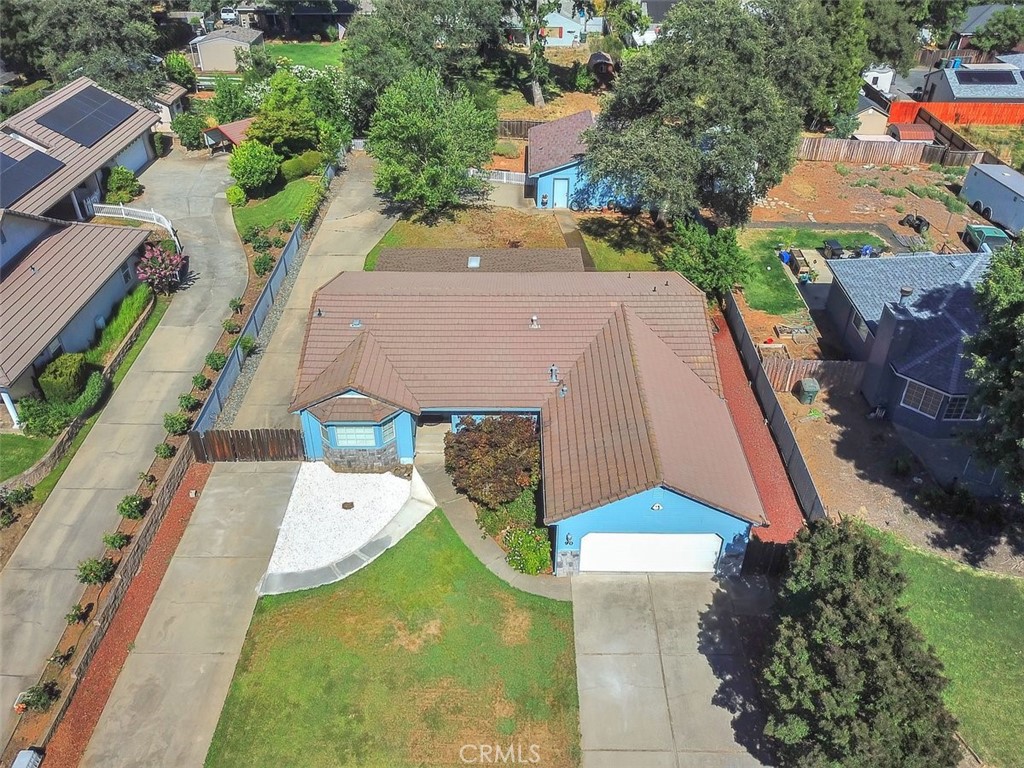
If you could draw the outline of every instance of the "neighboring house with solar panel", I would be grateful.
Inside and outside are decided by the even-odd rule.
[[[925,102],[977,102],[1000,103],[1024,103],[1024,73],[1012,64],[1000,63],[998,64],[971,64],[934,70],[926,75],[922,97]]]
[[[512,263],[523,255],[483,253],[478,268],[470,260],[471,251],[436,257],[419,252],[391,252],[385,255],[400,268],[422,261],[446,272],[344,272],[319,289],[312,299],[291,410],[300,417],[306,455],[342,471],[382,471],[414,461],[418,428],[492,414],[513,413],[535,417],[540,431],[542,523],[551,529],[556,574],[584,571],[681,571],[735,573],[741,568],[751,527],[766,524],[763,508],[724,397],[704,294],[678,273],[488,272],[489,261]],[[550,252],[541,257],[559,265],[569,254]]]
[[[5,209],[0,210],[0,325],[3,329],[3,344],[0,350],[0,398],[15,425],[19,423],[13,401],[37,390],[36,379],[50,360],[63,353],[87,350],[115,307],[138,282],[134,265],[150,232],[136,227],[76,223]]]
[[[22,213],[68,220],[84,220],[92,216],[90,205],[101,201],[104,177],[111,167],[122,165],[137,173],[155,158],[150,132],[160,119],[157,113],[100,88],[88,78],[81,77],[0,123],[0,207],[13,209]]]
[[[989,268],[989,254],[945,254],[923,253],[876,259],[830,260],[833,281],[827,303],[828,317],[839,331],[850,358],[867,362],[861,391],[871,407],[885,407],[887,416],[894,423],[930,438],[946,438],[977,425],[983,414],[970,400],[974,387],[967,373],[971,363],[965,354],[965,339],[976,332],[981,321],[974,304],[974,290]]]

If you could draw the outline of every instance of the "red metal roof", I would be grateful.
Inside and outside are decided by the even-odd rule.
[[[933,129],[926,125],[918,123],[897,123],[890,124],[888,129],[891,135],[902,141],[926,141],[931,142],[935,140],[935,134]]]

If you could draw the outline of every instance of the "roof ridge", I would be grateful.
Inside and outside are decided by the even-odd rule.
[[[657,439],[656,430],[652,429],[652,416],[642,369],[637,360],[636,345],[632,326],[632,322],[639,322],[653,332],[653,330],[624,303],[620,303],[616,310],[615,315],[622,314],[633,368],[636,376],[641,408],[644,415],[644,423],[651,446],[655,467],[655,472],[660,481],[664,481],[663,463],[661,453]]]
[[[321,402],[335,395],[341,389],[336,389],[333,394],[320,394],[314,389],[321,379],[333,366],[338,365],[343,358],[353,352],[356,361],[360,360],[368,331],[362,331],[349,344],[345,346],[333,360],[293,399],[290,410],[294,411],[303,409]],[[349,370],[343,382],[342,387],[350,386],[354,364]]]

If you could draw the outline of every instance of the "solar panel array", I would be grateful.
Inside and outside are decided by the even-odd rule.
[[[38,123],[86,147],[91,147],[136,112],[135,107],[109,94],[94,86],[88,86],[37,119]]]
[[[955,69],[954,72],[958,82],[962,85],[1012,85],[1016,83],[1016,79],[1012,70],[977,70]]]
[[[0,207],[8,207],[65,165],[62,162],[39,151],[34,151],[20,161],[0,152]]]

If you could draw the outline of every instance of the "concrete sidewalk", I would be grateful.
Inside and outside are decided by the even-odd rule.
[[[334,182],[337,190],[310,246],[271,341],[258,357],[259,365],[232,425],[233,429],[268,428],[298,429],[300,420],[288,412],[297,371],[305,326],[313,292],[343,271],[361,271],[367,254],[391,227],[394,220],[385,214],[383,203],[376,197],[373,182],[373,161],[361,152],[350,156],[348,169],[340,174]]]
[[[164,438],[163,413],[177,410],[177,396],[191,389],[191,377],[202,368],[203,359],[222,333],[221,322],[228,313],[227,301],[245,291],[246,263],[222,192],[229,182],[225,158],[187,159],[176,153],[150,166],[141,177],[147,191],[137,205],[151,207],[171,217],[179,231],[196,280],[189,288],[176,295],[164,318],[106,407],[0,576],[0,735],[6,743],[17,720],[11,707],[18,693],[36,682],[66,626],[64,616],[81,595],[82,589],[75,576],[79,561],[102,554],[102,534],[115,529],[120,519],[115,511],[119,499],[138,488],[138,474],[148,468],[154,457],[153,447]]]
[[[160,766],[199,768],[203,766],[257,601],[256,588],[267,567],[299,467],[297,462],[220,464],[214,468],[94,732],[81,765],[117,768]]]

